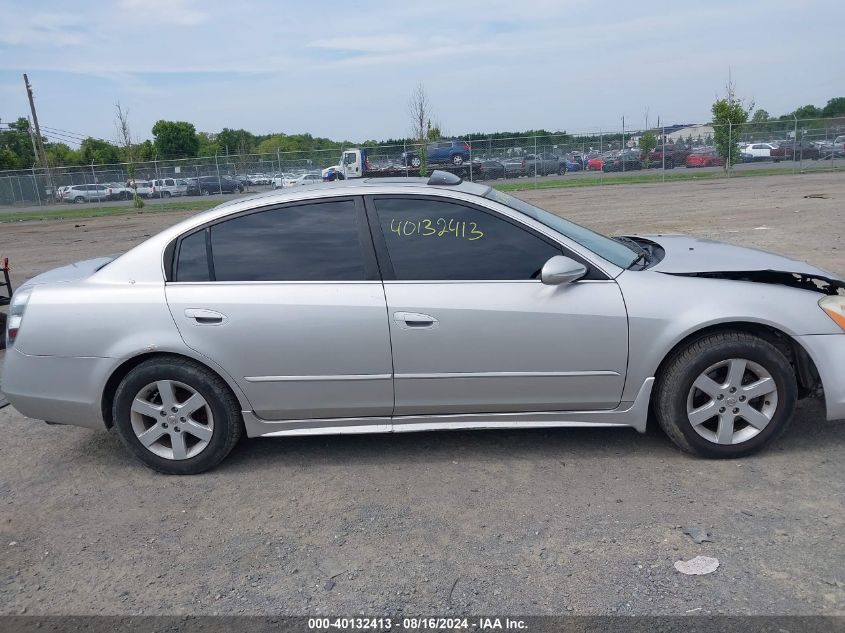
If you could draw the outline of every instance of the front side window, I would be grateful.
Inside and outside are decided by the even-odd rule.
[[[637,253],[621,243],[606,236],[592,231],[501,191],[490,189],[485,197],[524,214],[570,239],[606,260],[621,268],[628,268],[637,258]]]
[[[374,204],[396,280],[526,280],[539,278],[541,268],[550,257],[562,254],[560,249],[534,234],[494,214],[461,204],[425,198],[375,198]]]
[[[355,203],[350,200],[333,200],[267,210],[240,216],[211,225],[208,232],[214,281],[246,282],[255,281],[354,281],[367,279],[363,253],[360,241]],[[182,266],[181,255],[177,267],[177,281],[185,281],[180,272]],[[195,251],[202,258],[198,245]],[[190,237],[182,240],[183,247]]]

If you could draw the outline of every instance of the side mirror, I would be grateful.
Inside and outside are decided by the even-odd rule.
[[[541,271],[541,282],[548,285],[559,285],[573,282],[581,278],[587,274],[587,269],[584,265],[577,262],[570,258],[561,255],[557,255],[549,259],[544,265]]]

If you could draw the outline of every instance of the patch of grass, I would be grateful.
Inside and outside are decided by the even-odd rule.
[[[630,175],[620,175],[615,173],[604,178],[594,177],[582,177],[569,179],[537,180],[536,185],[533,179],[528,179],[524,182],[512,183],[505,183],[498,185],[491,185],[496,189],[507,192],[540,189],[582,187],[633,184],[655,183],[677,181],[728,179],[724,171],[706,172],[700,172],[694,169],[689,169],[682,171],[663,174],[659,172],[655,173],[638,173]],[[761,176],[793,175],[793,171],[780,168],[732,171],[729,179]],[[815,173],[833,170],[827,169],[815,169],[801,173]]]
[[[82,219],[109,216],[140,215],[163,212],[186,211],[202,211],[221,204],[224,200],[203,198],[195,200],[155,204],[147,204],[142,211],[130,205],[126,206],[103,206],[84,208],[75,208],[71,205],[68,209],[54,210],[49,209],[34,211],[0,213],[0,223],[7,223],[38,220],[49,220]]]

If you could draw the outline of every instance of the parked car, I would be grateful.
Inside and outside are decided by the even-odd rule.
[[[247,184],[254,185],[266,185],[271,183],[271,179],[267,175],[260,173],[255,174],[247,174],[246,179]]]
[[[504,164],[497,160],[485,160],[473,164],[474,173],[474,177],[479,180],[493,180],[506,177],[506,168]]]
[[[602,171],[604,163],[608,160],[614,158],[615,154],[609,153],[599,154],[593,156],[587,160],[587,165],[586,169],[589,171]]]
[[[796,143],[793,139],[779,143],[779,147],[783,152],[783,158],[787,160],[818,160],[820,157],[820,151],[818,146],[809,141],[801,140]]]
[[[674,169],[675,166],[686,164],[686,160],[692,151],[684,143],[667,143],[664,145],[658,145],[655,149],[651,151],[646,159],[651,167],[660,168],[665,165],[665,169]]]
[[[585,164],[585,159],[583,155],[579,154],[575,154],[565,157],[566,171],[579,171],[583,169]]]
[[[460,165],[470,160],[470,146],[466,141],[459,139],[445,140],[430,143],[427,147],[427,160],[428,164],[449,163],[455,165]],[[402,165],[417,168],[422,164],[417,150],[410,150],[402,153],[401,157],[402,161]]]
[[[625,151],[605,160],[604,161],[601,168],[603,172],[617,172],[639,170],[643,169],[639,151]]]
[[[505,174],[507,178],[517,178],[526,175],[526,163],[524,159],[520,157],[507,158],[503,163],[505,170]]]
[[[714,150],[707,150],[703,151],[693,151],[687,158],[684,165],[688,168],[694,168],[718,166],[722,166],[724,162]]]
[[[281,173],[273,178],[272,184],[274,189],[277,189],[289,187],[293,185],[293,181],[298,177],[293,174],[289,173]]]
[[[292,181],[291,186],[295,186],[316,184],[322,182],[322,178],[320,174],[306,173],[296,178]]]
[[[150,197],[163,198],[169,198],[175,196],[182,196],[187,195],[188,186],[184,180],[172,178],[163,178],[150,181],[151,186]]]
[[[538,175],[543,176],[553,174],[565,174],[566,170],[566,164],[558,156],[548,153],[539,153],[526,155],[524,160],[525,166],[524,170],[526,175],[531,176]]]
[[[208,195],[222,193],[235,193],[244,191],[244,185],[237,180],[229,176],[222,176],[219,178],[216,176],[203,176],[198,179],[197,186],[201,195]]]
[[[750,143],[743,148],[742,149],[742,153],[750,155],[753,161],[761,161],[772,160],[775,162],[780,162],[783,152],[780,152],[781,156],[778,156],[779,152],[777,147],[770,143],[764,143],[756,142],[754,143]]]
[[[132,198],[134,193],[128,183],[120,183],[115,182],[111,183],[105,183],[108,190],[108,198],[111,200],[128,200]]]
[[[102,184],[91,184],[87,185],[79,185],[63,186],[58,189],[59,199],[64,202],[81,204],[79,203],[104,201],[109,199],[109,188]]]
[[[436,170],[428,181],[346,181],[316,192],[293,188],[193,215],[116,258],[102,257],[52,270],[21,284],[11,299],[2,383],[8,401],[26,417],[102,430],[113,428],[127,451],[152,469],[171,474],[194,474],[218,465],[245,434],[251,437],[486,428],[577,427],[632,427],[644,433],[650,414],[681,449],[712,458],[735,458],[755,452],[782,434],[792,418],[797,399],[823,391],[828,420],[845,418],[845,295],[845,281],[804,262],[749,248],[677,235],[608,238],[497,190]],[[82,326],[67,336],[68,322]]]
[[[151,181],[143,180],[129,180],[127,184],[133,191],[137,191],[137,193],[140,197],[147,198],[151,197],[152,191],[152,185]]]

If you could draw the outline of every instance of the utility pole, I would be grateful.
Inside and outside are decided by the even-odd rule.
[[[40,161],[45,171],[50,188],[51,196],[55,198],[55,191],[49,166],[45,149],[44,147],[36,112],[32,88],[26,73],[23,76],[30,106],[35,133],[35,139],[37,146],[40,151]]]

